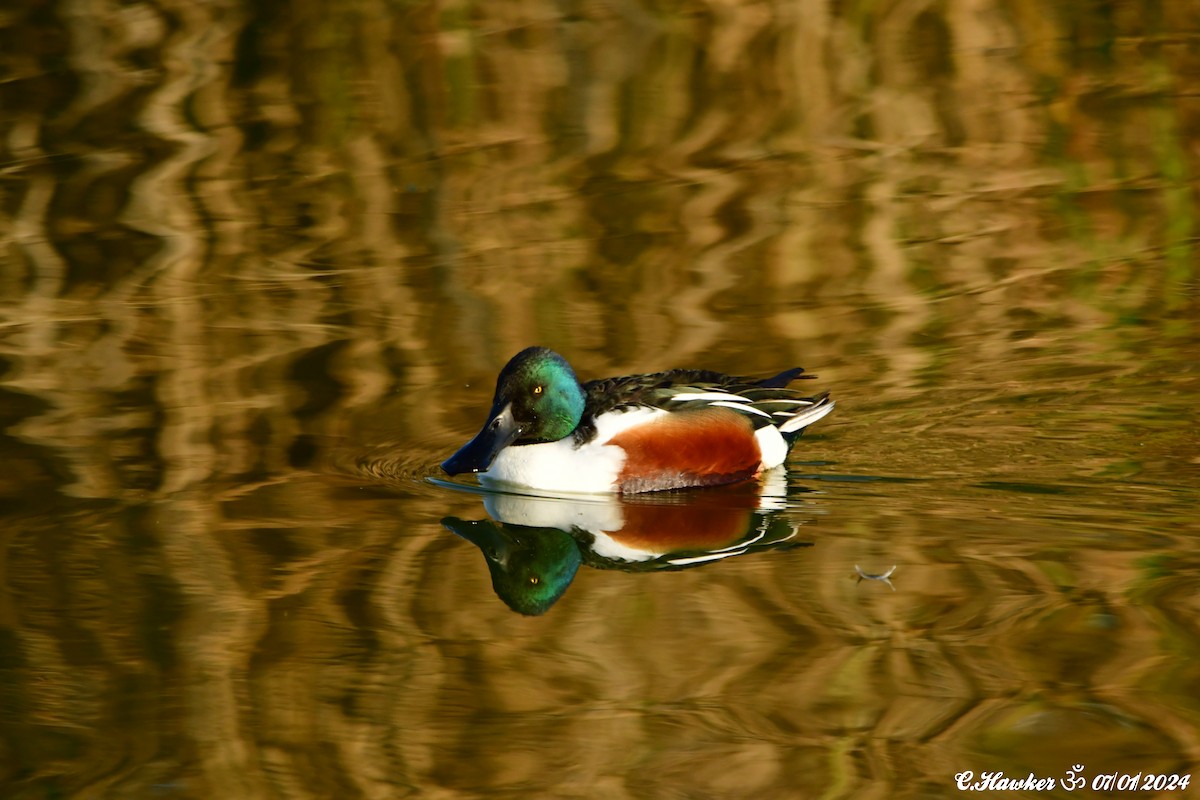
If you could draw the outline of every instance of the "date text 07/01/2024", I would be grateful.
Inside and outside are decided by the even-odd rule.
[[[1051,791],[1058,787],[1070,792],[1090,786],[1093,791],[1164,791],[1185,790],[1190,782],[1190,774],[1126,773],[1101,773],[1093,776],[1090,782],[1083,774],[1084,767],[1076,764],[1063,778],[1041,777],[1032,773],[1020,778],[1006,777],[1002,771],[980,773],[977,780],[974,772],[968,770],[955,774],[955,782],[960,791]]]

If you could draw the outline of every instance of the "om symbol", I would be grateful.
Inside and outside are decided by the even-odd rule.
[[[1081,773],[1085,766],[1076,764],[1067,773],[1061,784],[1066,791],[1072,791],[1082,786],[1086,783],[1086,779]]]

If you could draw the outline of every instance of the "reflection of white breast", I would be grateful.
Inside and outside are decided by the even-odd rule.
[[[597,434],[591,441],[576,447],[573,436],[550,443],[526,445],[510,445],[499,452],[489,469],[478,476],[481,483],[489,487],[519,486],[552,492],[575,493],[611,493],[616,491],[615,483],[625,462],[625,453],[618,447],[605,444],[621,432],[649,421],[668,412],[649,408],[635,408],[623,411],[603,413],[596,421]]]
[[[608,533],[619,532],[625,525],[621,503],[615,498],[584,497],[571,499],[567,498],[537,497],[526,495],[499,494],[486,496],[484,500],[485,508],[491,517],[503,523],[536,527],[550,527],[566,530],[576,529],[588,532],[593,538],[591,549],[603,558],[628,562],[646,561],[655,558],[660,554],[629,547],[613,539]]]
[[[591,496],[571,498],[539,497],[526,495],[494,494],[485,496],[484,501],[485,509],[492,518],[502,523],[535,527],[551,527],[566,531],[577,528],[594,534],[601,531],[619,531],[624,525],[624,517],[621,504],[613,496],[608,498]]]

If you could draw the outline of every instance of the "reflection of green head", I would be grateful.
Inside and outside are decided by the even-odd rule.
[[[484,554],[490,571],[495,592],[513,610],[526,615],[541,615],[560,598],[572,581],[581,562],[578,545],[569,534],[556,528],[541,528],[497,523],[490,520],[467,521],[449,516],[441,521],[447,529],[476,545]]]

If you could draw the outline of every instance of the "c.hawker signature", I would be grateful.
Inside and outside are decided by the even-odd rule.
[[[786,388],[795,378],[810,378],[798,367],[765,379],[732,376],[711,371],[682,369],[580,383],[566,359],[547,348],[530,347],[516,355],[501,371],[487,422],[475,437],[441,465],[448,474],[476,473],[485,485],[508,485],[550,492],[629,493],[724,484],[752,478],[781,464],[804,429],[833,411],[834,403],[826,393],[810,397]]]

